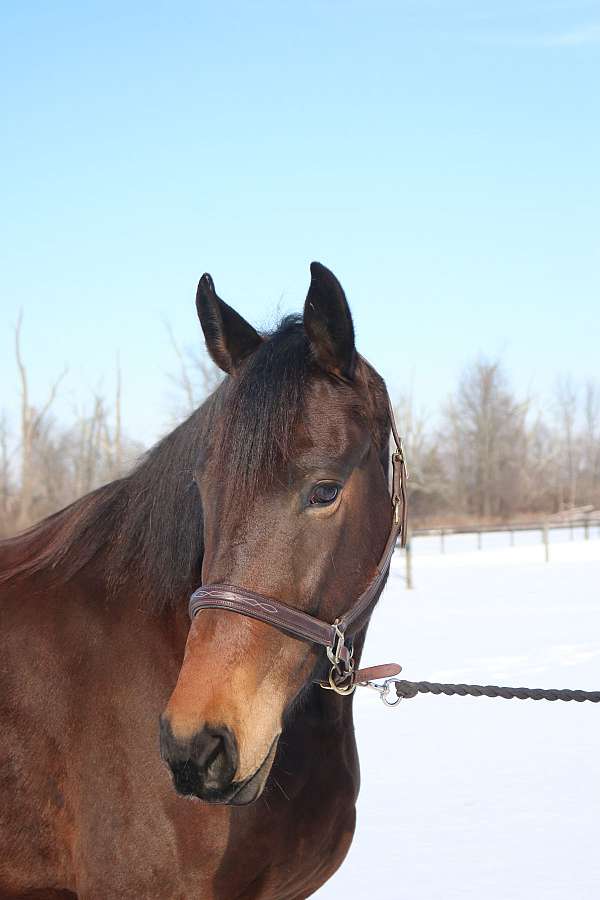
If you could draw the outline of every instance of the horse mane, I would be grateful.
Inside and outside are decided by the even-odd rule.
[[[185,421],[151,448],[130,474],[97,489],[18,536],[0,542],[0,552],[12,562],[0,574],[0,585],[16,578],[46,573],[53,583],[67,583],[88,566],[99,559],[109,597],[116,598],[132,577],[143,608],[158,612],[175,606],[200,583],[203,551],[203,519],[201,502],[194,476],[211,443],[217,473],[227,466],[227,482],[249,497],[261,486],[266,486],[290,452],[292,434],[302,410],[311,358],[301,319],[288,316],[243,366],[239,376],[226,378],[212,396]]]
[[[133,583],[141,608],[158,613],[180,604],[200,583],[203,552],[203,515],[200,497],[194,476],[207,457],[211,460],[211,477],[221,478],[224,492],[234,491],[246,501],[271,485],[290,455],[297,424],[302,416],[309,380],[316,367],[300,317],[286,317],[249,358],[235,377],[228,377],[197,411],[149,450],[129,475],[100,487],[16,537],[0,542],[0,557],[10,561],[0,573],[0,586],[18,578],[46,574],[52,583],[66,584],[90,565],[105,578],[107,598],[116,600]],[[363,389],[347,386],[351,412],[369,422],[380,449],[386,447],[388,423],[384,382],[363,359],[356,371]]]

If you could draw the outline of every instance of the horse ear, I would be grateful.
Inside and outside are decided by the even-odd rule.
[[[353,323],[349,307],[343,290],[339,282],[332,272],[320,263],[314,262],[310,265],[311,281],[304,308],[304,326],[310,341],[314,356],[319,365],[329,374],[346,379],[353,379],[356,360]]]
[[[263,340],[253,327],[216,294],[213,281],[210,275],[205,273],[199,281],[196,297],[196,307],[205,338],[208,351],[216,364],[228,374],[233,374],[244,359],[254,352]]]

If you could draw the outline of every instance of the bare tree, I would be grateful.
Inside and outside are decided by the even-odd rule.
[[[0,534],[2,533],[3,527],[3,523],[7,521],[9,514],[9,508],[11,492],[11,480],[9,450],[9,432],[6,414],[3,411],[0,417]]]
[[[521,470],[521,494],[519,502],[519,511],[530,512],[557,512],[560,508],[560,486],[563,473],[554,431],[539,412],[527,429],[525,452],[519,462]]]
[[[600,391],[598,382],[589,379],[585,385],[584,408],[584,425],[582,454],[588,497],[586,498],[588,502],[600,503]]]
[[[555,393],[555,406],[557,419],[558,445],[561,449],[564,466],[566,470],[566,483],[564,479],[560,485],[561,495],[561,508],[572,508],[576,506],[577,486],[580,450],[576,432],[576,425],[578,409],[578,402],[577,391],[571,376],[561,376],[557,381]]]
[[[518,506],[522,483],[519,461],[526,450],[526,418],[529,402],[516,400],[511,393],[500,362],[481,359],[463,372],[456,394],[450,399],[445,411],[445,426],[441,437],[447,440],[449,451],[448,462],[450,479],[454,486],[455,498],[464,510],[483,519],[493,516],[505,517],[512,514]]]
[[[122,375],[119,355],[117,353],[116,368],[115,411],[114,438],[112,444],[112,451],[111,453],[113,462],[112,469],[112,473],[113,477],[122,474],[124,465],[123,446],[122,413]],[[106,433],[108,438],[108,431]]]
[[[20,396],[20,427],[15,449],[18,472],[12,481],[7,419],[4,415],[0,418],[0,531],[5,534],[28,526],[38,519],[53,512],[101,484],[119,476],[134,456],[139,454],[141,447],[127,440],[123,435],[121,405],[122,380],[118,360],[113,420],[104,398],[98,393],[94,395],[91,410],[80,409],[72,424],[66,427],[57,423],[51,412],[66,371],[62,373],[52,384],[43,403],[38,407],[31,402],[28,372],[21,346],[23,317],[19,315],[15,331],[15,356]]]
[[[170,343],[178,363],[178,370],[176,374],[169,376],[175,386],[179,399],[175,417],[180,418],[189,415],[213,392],[223,379],[223,374],[213,362],[204,348],[182,349],[177,341],[169,324],[165,323]]]
[[[22,357],[21,346],[22,312],[20,312],[15,329],[15,352],[20,384],[21,412],[21,437],[20,441],[21,457],[21,464],[18,523],[22,527],[29,523],[32,517],[35,486],[35,469],[33,464],[35,444],[42,434],[48,414],[56,398],[59,386],[67,371],[65,369],[52,384],[46,400],[38,410],[30,404],[27,370]]]
[[[447,502],[447,495],[444,474],[435,438],[428,426],[428,419],[425,412],[416,408],[412,390],[400,395],[394,406],[396,419],[399,423],[405,447],[408,468],[410,476],[408,482],[408,494],[412,512],[418,516],[426,516],[436,511],[443,510]]]

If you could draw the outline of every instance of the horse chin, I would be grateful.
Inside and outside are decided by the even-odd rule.
[[[242,782],[231,799],[228,801],[230,805],[247,805],[258,799],[262,793],[271,770],[277,747],[279,736],[277,736],[273,742],[268,753],[260,767],[249,778]]]

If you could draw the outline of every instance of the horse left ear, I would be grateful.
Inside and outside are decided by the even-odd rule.
[[[353,378],[356,361],[353,321],[343,289],[334,274],[319,262],[313,262],[310,267],[311,273],[311,281],[304,308],[304,327],[309,338],[316,361],[329,374],[348,380]]]
[[[200,280],[196,296],[196,307],[205,338],[207,348],[214,362],[224,371],[229,374],[234,374],[240,363],[256,350],[263,340],[251,325],[232,308],[217,296],[211,276],[205,273]]]

